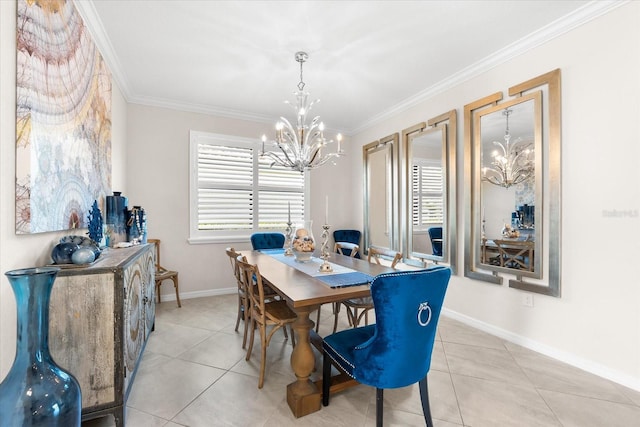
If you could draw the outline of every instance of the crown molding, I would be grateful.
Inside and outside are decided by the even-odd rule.
[[[77,0],[73,2],[82,17],[98,48],[101,54],[124,97],[128,101],[132,96],[131,88],[123,70],[117,55],[107,35],[101,20],[95,8],[93,0]]]
[[[458,72],[374,116],[352,129],[346,129],[343,133],[348,136],[352,136],[403,112],[423,102],[522,54],[617,8],[629,2],[631,0],[597,0],[589,3],[573,12],[514,42],[506,47]],[[107,35],[101,20],[94,6],[94,0],[76,0],[75,5],[85,22],[126,101],[132,103],[190,112],[214,115],[228,118],[269,123],[273,117],[215,106],[200,104],[188,104],[157,98],[138,96],[133,92],[115,51]]]
[[[608,0],[606,1],[593,1],[576,10],[570,14],[558,19],[544,27],[514,42],[502,49],[452,75],[432,86],[412,96],[384,111],[372,117],[351,130],[351,134],[357,134],[369,128],[401,113],[431,98],[471,79],[489,70],[572,30],[617,8],[631,1]]]
[[[264,123],[273,123],[273,116],[264,115],[226,108],[214,106],[206,104],[184,103],[160,98],[137,96],[127,100],[129,103],[176,110],[187,112],[219,116],[220,117]]]

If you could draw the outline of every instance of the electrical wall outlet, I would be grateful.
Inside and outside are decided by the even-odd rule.
[[[529,307],[533,307],[534,305],[533,295],[528,293],[526,293],[522,295],[522,305],[525,306]]]

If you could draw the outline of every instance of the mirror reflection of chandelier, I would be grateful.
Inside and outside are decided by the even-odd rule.
[[[502,113],[506,118],[506,128],[504,138],[504,143],[497,141],[493,141],[493,144],[499,148],[492,152],[492,159],[490,165],[482,168],[483,176],[481,180],[506,188],[516,185],[525,181],[534,175],[535,168],[533,143],[519,138],[512,142],[509,127],[509,116],[514,112],[507,108]]]
[[[308,54],[304,52],[296,52],[295,59],[300,65],[300,81],[294,94],[296,98],[296,106],[292,105],[289,101],[284,101],[293,108],[297,115],[295,127],[285,118],[281,116],[276,125],[276,137],[273,143],[280,151],[265,151],[266,134],[262,136],[262,148],[260,156],[270,158],[273,162],[271,166],[276,164],[303,172],[320,166],[332,159],[344,155],[341,144],[342,138],[341,134],[337,134],[337,152],[327,153],[327,146],[335,141],[324,139],[324,131],[325,127],[319,116],[314,117],[310,124],[307,124],[307,117],[315,103],[319,103],[319,99],[309,102],[309,92],[304,91],[303,73],[302,72],[303,64],[308,58]]]

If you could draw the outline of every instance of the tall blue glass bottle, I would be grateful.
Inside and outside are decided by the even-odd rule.
[[[59,268],[31,268],[11,271],[5,273],[9,280],[15,294],[17,314],[17,344],[15,360],[8,374],[0,386],[0,427],[18,426],[23,427],[38,426],[65,427],[80,426],[82,405],[80,386],[75,378],[55,364],[49,352],[49,303],[52,288]]]

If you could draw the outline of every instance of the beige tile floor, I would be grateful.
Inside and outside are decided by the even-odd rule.
[[[286,403],[284,386],[294,380],[289,361],[291,346],[278,331],[269,349],[265,384],[262,390],[257,389],[259,344],[248,363],[241,347],[242,336],[234,331],[236,303],[234,295],[184,300],[180,310],[173,301],[157,305],[156,328],[148,341],[127,405],[126,427],[177,426],[205,427],[216,426],[375,426],[375,389],[361,385],[333,396],[330,406],[300,419],[294,418]],[[441,317],[429,378],[430,398],[435,427],[471,426],[476,427],[528,426],[597,427],[640,427],[640,393],[533,352],[445,317]],[[424,426],[417,386],[405,388],[385,391],[385,426]],[[323,309],[320,333],[332,330],[332,318],[328,307]],[[114,426],[114,419],[109,416],[83,423],[85,427]]]

